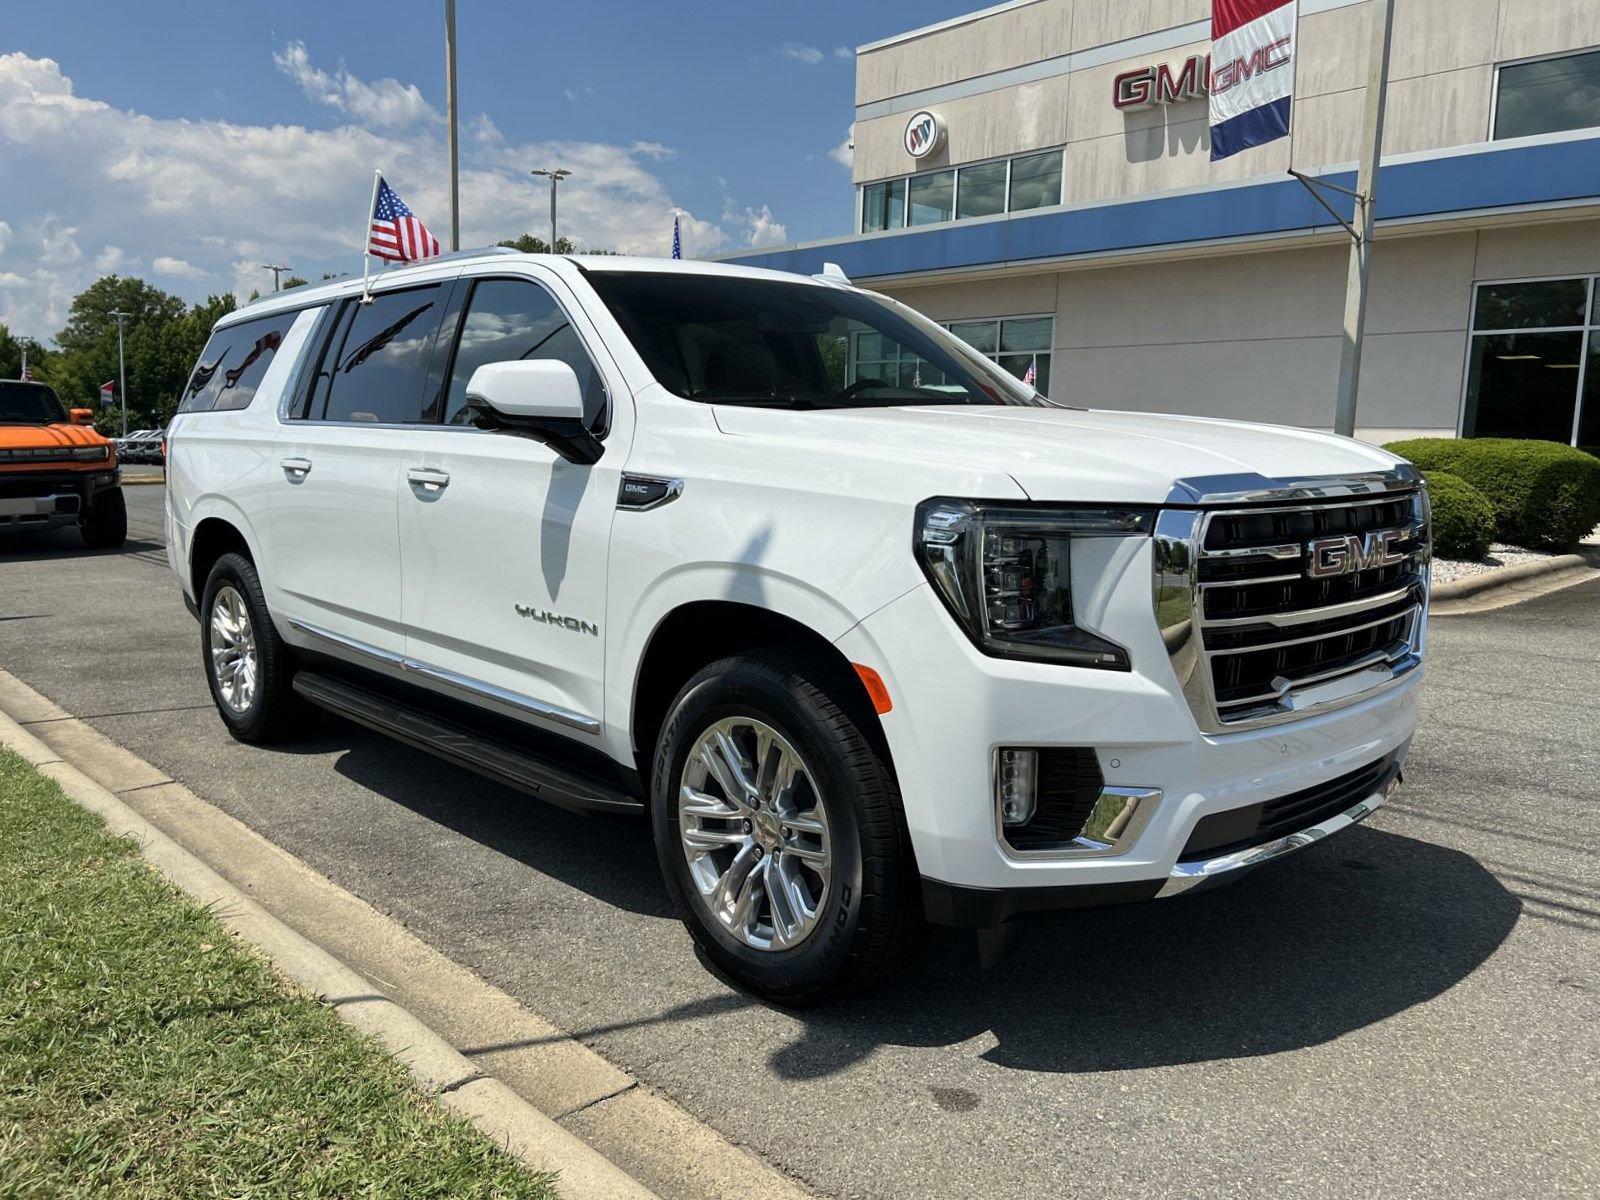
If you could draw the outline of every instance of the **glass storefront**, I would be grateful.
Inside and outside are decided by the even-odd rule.
[[[1059,149],[866,184],[861,188],[861,232],[873,232],[1002,214],[1061,204],[1064,154]]]
[[[1600,446],[1600,301],[1595,276],[1563,279],[1479,284],[1475,292],[1462,431],[1463,436],[1529,438]]]

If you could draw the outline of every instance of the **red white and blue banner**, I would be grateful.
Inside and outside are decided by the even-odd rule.
[[[1210,93],[1210,161],[1219,161],[1247,149],[1289,134],[1293,88],[1297,0],[1213,0]]]

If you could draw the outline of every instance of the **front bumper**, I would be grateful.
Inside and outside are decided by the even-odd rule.
[[[77,524],[100,492],[118,485],[121,471],[114,468],[110,470],[60,471],[43,472],[23,471],[0,473],[0,532],[38,531]]]
[[[1147,899],[1213,885],[1341,830],[1373,812],[1392,791],[1414,728],[1420,667],[1392,686],[1339,709],[1274,726],[1227,733],[1202,733],[1175,677],[1150,611],[1151,550],[1149,542],[1086,539],[1083,550],[1097,561],[1073,563],[1076,579],[1094,582],[1075,602],[1082,623],[1128,649],[1133,671],[1100,670],[990,658],[963,637],[929,586],[918,587],[867,618],[837,641],[849,660],[876,668],[889,689],[894,708],[881,719],[896,770],[931,921],[984,928],[1030,911]],[[1135,831],[1114,847],[1027,855],[1007,848],[996,827],[992,773],[996,750],[1010,746],[1092,749],[1108,790],[1152,795]],[[1302,826],[1273,829],[1253,844],[1231,844],[1198,858],[1196,831],[1217,819],[1330,785],[1383,762],[1394,772],[1332,813],[1316,810]]]

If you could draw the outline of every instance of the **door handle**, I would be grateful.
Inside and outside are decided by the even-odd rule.
[[[429,493],[437,493],[447,487],[450,480],[449,473],[442,470],[428,468],[412,467],[407,470],[408,481],[413,485]]]
[[[281,467],[292,482],[298,482],[304,479],[311,469],[313,464],[309,459],[301,457],[289,457],[281,460]]]

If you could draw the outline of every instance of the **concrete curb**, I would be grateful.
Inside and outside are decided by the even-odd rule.
[[[120,486],[139,486],[164,485],[166,481],[164,475],[157,477],[142,476],[138,477],[125,477],[120,480]]]
[[[481,1069],[408,1011],[377,991],[371,982],[273,916],[105,788],[88,777],[4,713],[0,711],[0,741],[57,783],[69,798],[102,818],[113,835],[133,838],[145,859],[180,889],[208,908],[232,931],[261,950],[288,977],[329,1003],[351,1026],[377,1037],[407,1068],[418,1084],[440,1096],[441,1102],[467,1118],[535,1170],[558,1172],[557,1191],[568,1200],[657,1200],[656,1194]]]
[[[1477,595],[1489,590],[1571,570],[1590,567],[1589,560],[1582,554],[1568,554],[1534,562],[1499,568],[1434,586],[1430,597],[1436,602],[1455,600]]]

